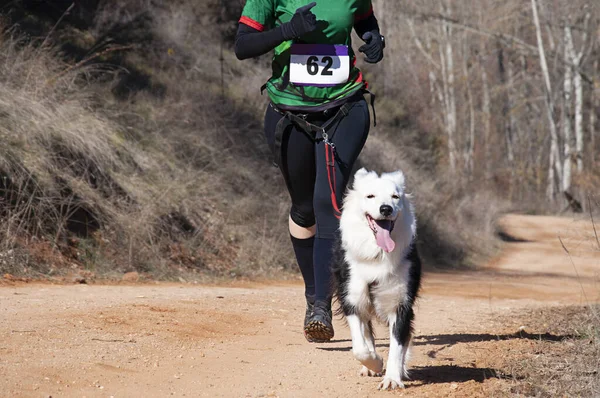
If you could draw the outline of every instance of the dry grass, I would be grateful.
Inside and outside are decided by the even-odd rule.
[[[181,275],[195,279],[212,275],[266,274],[273,269],[290,267],[281,239],[281,228],[264,228],[267,217],[281,220],[286,210],[281,208],[269,214],[263,212],[266,199],[281,196],[281,188],[258,140],[259,126],[254,118],[207,94],[205,81],[189,70],[177,73],[172,67],[152,69],[152,85],[169,87],[168,98],[159,98],[143,89],[123,102],[113,98],[122,70],[108,71],[89,65],[73,68],[62,62],[53,46],[40,47],[8,32],[1,39],[0,84],[5,94],[0,102],[0,136],[4,144],[0,149],[2,215],[2,253],[9,253],[12,260],[1,262],[0,272],[32,277],[87,268],[108,277],[136,269],[160,279],[171,279]],[[47,256],[31,255],[35,241],[45,242]],[[125,62],[150,62],[133,51]]]
[[[258,88],[268,76],[268,60],[239,62],[215,34],[232,32],[207,32],[202,26],[227,26],[228,16],[213,6],[179,1],[163,5],[145,2],[104,1],[104,7],[95,11],[94,24],[83,30],[68,24],[35,44],[8,30],[0,38],[0,85],[6,94],[0,102],[0,136],[6,144],[0,148],[2,219],[0,272],[29,277],[87,272],[117,279],[123,272],[137,271],[150,278],[197,280],[215,277],[284,277],[295,275],[296,269],[286,231],[288,201],[281,176],[271,165],[261,123],[266,98],[258,96]],[[421,249],[431,267],[457,267],[475,262],[475,255],[488,255],[493,249],[494,219],[500,208],[489,196],[466,184],[458,184],[437,169],[435,152],[440,144],[415,131],[398,126],[404,111],[399,104],[385,100],[378,103],[384,114],[370,139],[361,161],[368,167],[382,171],[402,167],[409,179],[409,189],[415,193],[421,228],[419,232]],[[54,25],[40,22],[46,29]]]
[[[515,377],[509,392],[519,396],[544,397],[594,397],[600,395],[600,317],[600,306],[587,306],[585,307],[557,307],[534,311],[511,320],[515,324],[527,325],[526,330],[529,335],[538,336],[525,345],[514,345],[499,368]]]

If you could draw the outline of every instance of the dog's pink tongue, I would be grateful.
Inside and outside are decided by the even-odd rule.
[[[391,237],[390,234],[392,226],[392,221],[382,220],[384,221],[377,221],[378,226],[376,236],[376,241],[378,246],[388,253],[393,251],[395,247],[395,243]]]

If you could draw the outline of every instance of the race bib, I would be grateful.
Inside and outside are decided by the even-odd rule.
[[[290,82],[303,86],[315,86],[324,87],[333,86],[347,82],[349,77],[350,69],[350,58],[347,45],[299,44],[294,44],[291,46],[290,65]]]

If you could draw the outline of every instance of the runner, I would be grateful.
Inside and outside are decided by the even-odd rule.
[[[370,126],[370,115],[364,95],[368,86],[355,64],[356,60],[351,41],[351,33],[353,28],[365,43],[359,49],[369,64],[381,61],[385,45],[370,0],[347,0],[310,2],[299,0],[248,0],[241,16],[235,44],[235,52],[239,59],[253,58],[274,50],[272,65],[272,76],[262,89],[267,91],[270,101],[266,111],[264,126],[265,136],[286,183],[291,199],[289,231],[296,258],[304,280],[307,305],[304,322],[305,337],[310,342],[327,342],[334,336],[331,308],[331,272],[329,267],[336,233],[339,223],[339,212],[342,200],[354,164],[366,141]]]

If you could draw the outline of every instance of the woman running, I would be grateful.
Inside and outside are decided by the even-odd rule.
[[[239,23],[235,46],[236,56],[241,60],[262,55],[274,49],[272,64],[272,76],[263,87],[268,93],[270,101],[265,114],[264,128],[266,139],[286,183],[291,199],[289,229],[292,245],[305,284],[306,308],[304,323],[304,335],[309,342],[327,342],[334,336],[331,308],[332,297],[330,264],[335,237],[339,224],[339,211],[352,168],[367,139],[370,126],[370,116],[364,96],[367,86],[361,72],[355,65],[356,60],[351,44],[351,33],[353,28],[365,43],[358,50],[365,54],[365,62],[378,63],[383,57],[384,42],[370,0],[324,0],[309,3],[304,0],[247,0]]]

